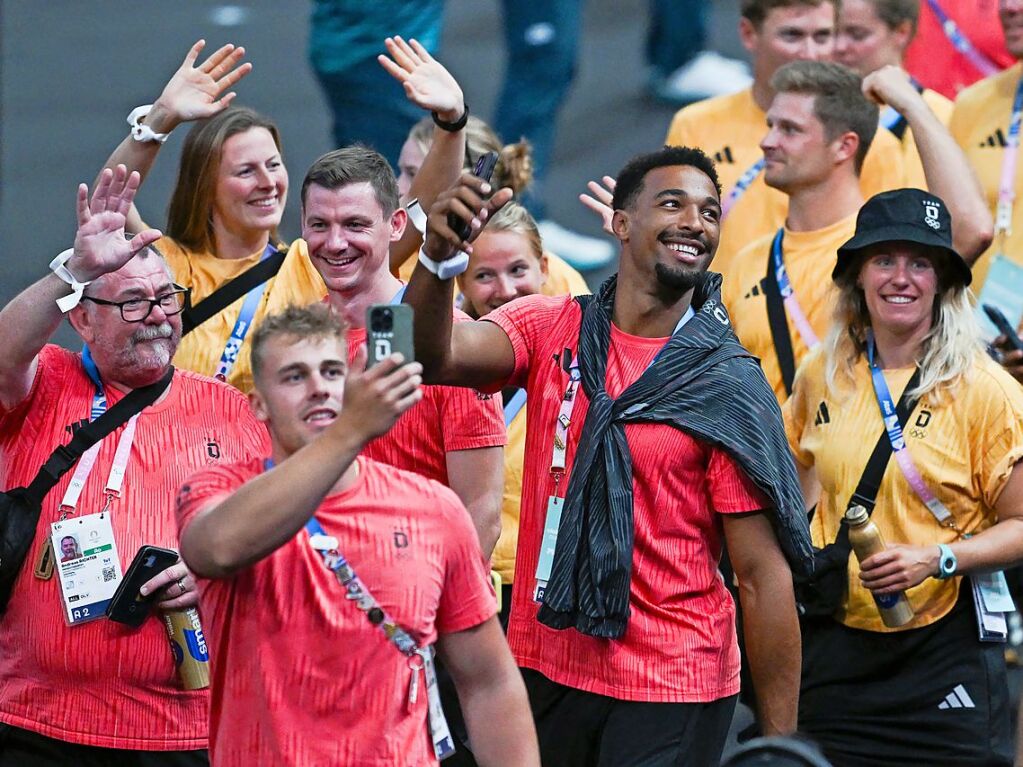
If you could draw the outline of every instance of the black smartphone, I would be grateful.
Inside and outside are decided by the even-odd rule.
[[[996,307],[990,304],[982,304],[982,309],[1001,334],[1005,336],[1012,348],[1018,351],[1023,351],[1023,342],[1020,338],[1015,330],[1001,311]]]
[[[492,175],[497,163],[498,155],[496,152],[490,151],[481,156],[477,162],[473,172],[474,175],[490,183]],[[448,226],[458,234],[459,238],[463,241],[467,240],[471,233],[471,227],[470,222],[464,220],[460,217],[453,213],[448,214]]]
[[[142,596],[139,591],[142,585],[179,560],[178,552],[151,545],[143,545],[137,553],[106,609],[106,616],[111,620],[135,627],[140,626],[151,612],[154,595]]]
[[[367,310],[367,323],[368,366],[372,366],[396,351],[401,353],[406,363],[414,362],[413,321],[413,308],[406,304],[371,305]]]

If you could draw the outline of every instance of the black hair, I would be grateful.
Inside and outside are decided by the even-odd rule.
[[[714,163],[701,149],[681,146],[666,146],[659,150],[632,158],[618,174],[612,204],[614,210],[626,209],[633,204],[642,190],[645,177],[650,171],[660,167],[675,166],[690,166],[704,173],[712,182],[719,196],[721,195],[721,187]]]

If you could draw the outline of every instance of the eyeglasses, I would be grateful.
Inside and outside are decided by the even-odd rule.
[[[180,313],[184,308],[189,289],[174,284],[174,290],[151,299],[146,298],[123,301],[110,301],[82,295],[82,300],[87,300],[99,305],[118,307],[123,321],[134,323],[145,321],[151,313],[154,307],[159,306],[166,316],[172,316]]]

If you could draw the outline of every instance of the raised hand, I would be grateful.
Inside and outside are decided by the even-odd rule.
[[[231,88],[252,70],[252,63],[239,64],[245,52],[244,48],[228,44],[221,47],[199,65],[195,65],[199,55],[205,46],[205,40],[199,40],[191,47],[181,65],[168,82],[145,122],[157,132],[166,132],[182,122],[210,117],[227,108],[236,95]]]
[[[386,433],[403,413],[422,399],[422,365],[416,362],[406,363],[400,354],[393,354],[370,368],[366,368],[367,352],[363,345],[358,352],[345,382],[344,400],[341,415],[330,428],[340,434],[356,433],[366,441]]]
[[[391,58],[382,54],[376,58],[383,68],[402,84],[408,99],[423,109],[437,113],[441,120],[456,122],[464,112],[463,92],[454,78],[415,38],[407,42],[398,36],[385,39],[385,46]]]
[[[74,243],[74,254],[67,265],[72,274],[79,280],[86,282],[119,269],[140,251],[160,238],[162,234],[156,229],[147,229],[127,239],[125,233],[126,217],[140,184],[139,172],[128,173],[125,165],[119,165],[114,169],[103,169],[91,199],[86,184],[79,184],[77,199],[77,211],[78,227]]]
[[[890,106],[900,113],[904,114],[906,110],[917,102],[922,102],[922,98],[914,86],[910,77],[906,71],[894,65],[886,65],[864,77],[861,90],[868,99],[883,106]]]
[[[502,188],[488,198],[492,188],[490,184],[467,170],[461,176],[457,184],[441,194],[429,210],[424,245],[425,254],[435,261],[444,261],[460,250],[469,254],[472,250],[471,243],[477,238],[488,220],[512,198],[513,192],[508,188]],[[464,240],[449,226],[448,219],[449,213],[470,223],[470,235]]]
[[[600,183],[593,181],[588,182],[587,187],[592,192],[592,196],[584,193],[579,195],[579,199],[582,204],[600,217],[604,231],[613,236],[614,232],[611,225],[613,214],[613,193],[616,187],[616,179],[605,174],[602,178]]]

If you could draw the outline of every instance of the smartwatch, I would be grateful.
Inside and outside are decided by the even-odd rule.
[[[940,580],[944,580],[956,575],[958,564],[957,558],[949,546],[944,544],[939,544],[939,557],[938,572],[935,577]]]

